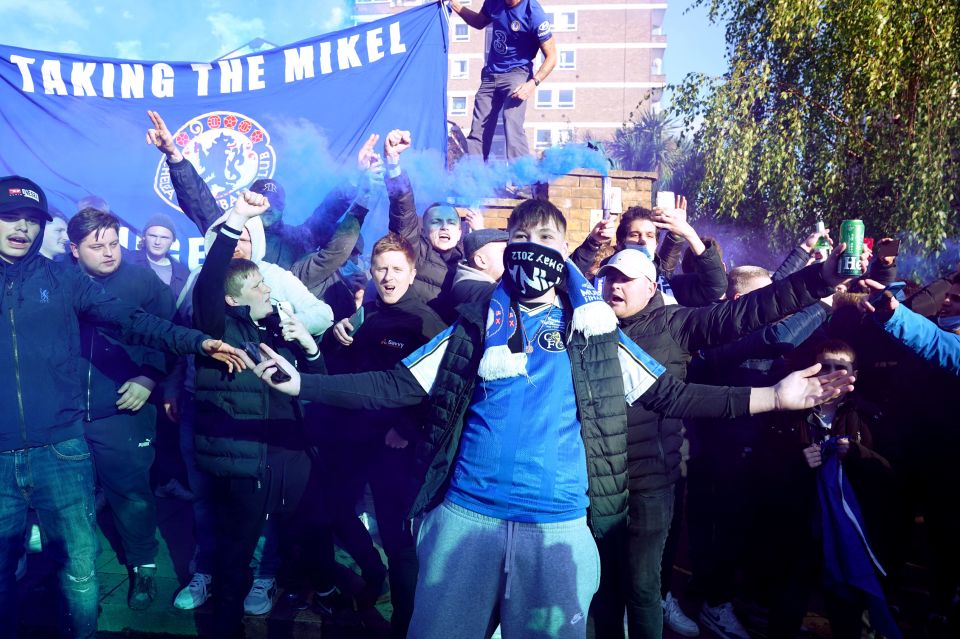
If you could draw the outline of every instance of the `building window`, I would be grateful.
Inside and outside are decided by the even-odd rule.
[[[454,33],[453,42],[469,42],[470,38],[470,29],[468,25],[464,23],[456,23],[454,26]]]
[[[552,146],[552,140],[551,129],[541,129],[537,128],[535,132],[535,150],[544,150]]]
[[[574,138],[574,131],[569,129],[537,128],[535,131],[535,149],[541,151],[554,146],[563,145],[572,142]]]
[[[546,16],[551,24],[553,32],[569,32],[577,30],[577,11],[547,12]]]
[[[465,59],[451,59],[451,79],[467,79],[469,76],[469,60]]]
[[[558,69],[563,70],[576,70],[576,50],[560,50],[558,53]]]
[[[575,105],[575,97],[573,89],[538,89],[536,97],[536,107],[539,109],[572,109]]]
[[[538,108],[545,109],[552,108],[553,92],[551,89],[538,89],[536,97],[536,107]]]
[[[651,65],[651,75],[663,75],[663,58],[654,58]]]
[[[467,113],[467,96],[451,96],[449,114],[451,116],[465,116]]]

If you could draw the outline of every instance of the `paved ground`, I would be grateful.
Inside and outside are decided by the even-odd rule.
[[[158,560],[158,598],[149,610],[140,612],[129,611],[126,602],[129,580],[126,568],[118,564],[108,538],[101,533],[101,551],[97,564],[100,587],[101,614],[99,620],[100,635],[104,638],[133,638],[144,637],[170,639],[210,634],[212,618],[208,604],[193,612],[176,610],[172,605],[174,593],[190,579],[189,564],[193,553],[192,512],[189,503],[161,498],[158,502],[160,553]],[[282,595],[268,616],[245,618],[249,639],[339,639],[343,638],[382,639],[388,636],[390,608],[388,597],[383,597],[377,607],[363,612],[347,611],[333,618],[322,618],[309,610],[296,612]],[[55,638],[52,626],[57,603],[57,593],[51,567],[43,553],[28,555],[28,572],[19,585],[23,625],[20,636],[32,639]],[[927,578],[923,554],[918,551],[917,558],[908,568],[908,587],[900,602],[909,626],[905,636],[913,638],[950,637],[950,634],[929,634],[921,629],[928,598],[923,586]],[[687,599],[688,566],[684,540],[681,544],[671,589],[679,597],[686,613],[696,620],[699,604]],[[830,637],[828,622],[819,612],[823,607],[814,599],[805,622],[805,637]],[[358,589],[362,584],[350,567],[351,561],[345,554],[340,556],[344,589]],[[760,626],[743,618],[754,637],[763,637]],[[681,637],[665,628],[666,639]],[[109,536],[109,517],[105,518],[100,518]],[[700,636],[711,639],[713,634],[704,629]]]
[[[210,634],[212,619],[209,603],[193,612],[177,610],[171,605],[176,591],[190,579],[189,564],[193,554],[192,511],[188,502],[160,498],[158,505],[160,551],[157,562],[158,597],[147,611],[135,612],[126,607],[130,582],[126,567],[119,564],[107,536],[100,532],[101,550],[97,563],[97,570],[100,583],[100,606],[99,629],[102,637],[167,637],[202,636]],[[276,639],[338,639],[343,638],[378,639],[388,636],[390,608],[388,598],[375,609],[359,613],[347,611],[332,619],[323,619],[309,610],[295,611],[281,594],[273,611],[264,617],[248,616],[245,621],[248,637]],[[19,588],[22,601],[22,637],[42,639],[56,636],[52,628],[57,592],[52,567],[42,553],[28,555],[28,571]],[[359,578],[344,566],[343,582],[359,587]],[[102,516],[109,511],[103,511],[99,519],[109,534],[111,526]],[[343,556],[342,563],[349,564],[349,557]]]

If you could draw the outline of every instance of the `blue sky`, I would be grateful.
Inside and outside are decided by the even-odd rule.
[[[711,75],[720,75],[726,71],[724,31],[721,25],[711,24],[707,16],[707,8],[703,6],[691,8],[692,0],[682,0],[670,3],[664,19],[664,31],[668,39],[668,46],[664,58],[664,70],[670,83],[677,83],[687,74],[693,72],[702,72]]]
[[[210,61],[259,36],[277,44],[287,44],[348,25],[352,0],[279,1],[270,3],[247,0],[162,0],[158,2],[136,2],[115,0],[0,0],[0,24],[5,25],[0,40],[3,44],[35,49],[104,57],[180,61]],[[693,0],[671,2],[665,18],[664,30],[668,37],[668,47],[664,60],[664,68],[670,82],[677,82],[687,73],[695,71],[718,75],[725,70],[723,31],[721,27],[709,24],[704,7],[686,11]]]

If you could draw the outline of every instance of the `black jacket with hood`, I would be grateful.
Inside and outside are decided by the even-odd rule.
[[[402,172],[397,178],[387,177],[386,184],[390,198],[389,219],[389,230],[402,236],[411,244],[415,251],[417,275],[413,288],[425,302],[429,304],[445,319],[453,319],[452,309],[436,303],[437,298],[448,291],[452,285],[459,263],[464,257],[462,240],[452,249],[442,252],[436,250],[422,232],[422,221],[417,211],[411,184],[406,173]]]
[[[12,263],[0,258],[0,403],[5,408],[0,415],[0,451],[18,450],[60,442],[83,435],[83,359],[81,355],[80,322],[84,321],[107,330],[127,343],[142,344],[178,354],[202,353],[201,345],[206,336],[198,331],[176,326],[119,300],[71,264],[53,262],[39,254],[43,229],[42,223],[38,235],[25,256]]]

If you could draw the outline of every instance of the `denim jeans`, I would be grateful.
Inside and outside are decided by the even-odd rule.
[[[663,617],[661,599],[661,562],[668,533],[672,522],[675,486],[671,485],[662,489],[649,491],[631,491],[629,498],[628,555],[629,586],[627,592],[628,635],[635,639],[661,639],[663,630]]]
[[[49,553],[59,566],[61,591],[65,615],[61,636],[76,638],[93,638],[96,633],[98,606],[98,587],[95,569],[97,545],[94,508],[94,471],[88,446],[83,436],[50,445],[22,450],[0,452],[0,626],[4,637],[15,637],[18,623],[15,572],[18,561],[24,550],[23,542],[29,506],[37,512],[43,537],[44,552]]]
[[[623,623],[623,612],[626,605],[629,636],[633,639],[661,639],[663,627],[660,581],[662,556],[672,518],[674,502],[674,485],[648,491],[631,490],[629,497],[629,523],[625,531],[614,529],[598,542],[601,562],[601,581],[599,589],[591,604],[588,636],[592,639],[620,639],[624,638]]]

